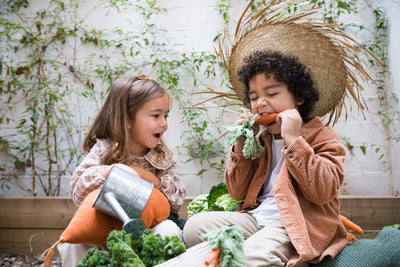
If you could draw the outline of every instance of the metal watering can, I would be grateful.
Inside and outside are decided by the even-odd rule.
[[[132,234],[132,238],[135,239],[139,238],[145,230],[145,225],[143,221],[139,219],[149,199],[153,189],[154,184],[147,181],[115,165],[114,165],[106,178],[104,183],[93,204],[93,206],[101,211],[121,220],[123,223],[123,230]]]

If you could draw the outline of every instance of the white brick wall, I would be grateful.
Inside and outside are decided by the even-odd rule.
[[[365,195],[391,195],[400,192],[400,143],[389,143],[385,140],[390,135],[381,124],[379,117],[373,113],[377,111],[376,94],[374,88],[368,88],[364,94],[371,110],[367,115],[367,120],[364,120],[353,111],[345,124],[342,118],[334,128],[340,136],[349,139],[354,147],[353,154],[349,151],[347,160],[345,164],[346,170],[346,177],[345,184],[342,190],[342,194]],[[161,8],[166,8],[167,12],[157,15],[156,22],[158,27],[167,30],[167,36],[163,32],[161,37],[182,45],[176,47],[177,52],[199,52],[203,51],[210,52],[214,50],[212,41],[216,34],[223,30],[223,22],[215,6],[216,0],[189,1],[185,0],[161,0],[159,3]],[[175,148],[182,142],[179,138],[183,130],[176,105],[171,112],[169,129],[165,137],[168,144],[176,153],[180,175],[187,189],[188,196],[195,196],[199,194],[208,192],[211,186],[223,181],[223,177],[217,175],[213,172],[206,172],[203,177],[194,175],[202,168],[198,161],[192,161],[186,164],[182,162],[187,159],[187,154],[179,155]],[[399,24],[400,4],[387,0],[382,2],[387,9],[387,13],[390,24],[390,45],[389,49],[390,65],[390,70],[393,75],[391,79],[387,84],[388,89],[400,96],[400,39]],[[93,13],[89,18],[99,28],[112,28],[113,23],[123,24],[126,18],[120,15],[111,18],[103,19],[104,14]],[[70,177],[66,174],[63,178],[62,187],[62,195],[70,195],[68,186]],[[363,21],[371,19],[370,15],[361,14],[357,19],[357,23],[366,24],[374,23],[372,21]],[[241,13],[241,9],[232,10],[232,17],[236,17]],[[8,193],[0,192],[0,194],[20,194],[19,189],[14,189]],[[233,5],[243,7],[243,1],[232,1]],[[359,146],[367,146],[365,156]],[[226,124],[231,124],[233,119],[230,117]],[[374,151],[377,147],[381,148],[378,154]],[[127,18],[134,19],[128,12]],[[218,84],[214,79],[209,83]],[[383,152],[383,159],[378,159]],[[2,126],[1,132],[4,133],[4,126]],[[83,114],[89,114],[88,110]]]

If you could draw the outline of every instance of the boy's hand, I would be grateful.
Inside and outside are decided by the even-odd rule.
[[[281,135],[284,140],[286,146],[289,146],[297,137],[301,135],[301,129],[303,122],[301,117],[297,109],[289,109],[282,112],[278,114],[277,120],[281,125]]]
[[[254,115],[250,113],[247,112],[240,115],[235,122],[235,124],[240,125],[244,123],[247,120],[251,121],[253,119]],[[243,149],[244,145],[245,139],[242,135],[241,137],[239,137],[235,145],[234,150],[235,153],[241,153]],[[255,135],[257,134],[259,130],[259,126],[253,126],[254,134]]]

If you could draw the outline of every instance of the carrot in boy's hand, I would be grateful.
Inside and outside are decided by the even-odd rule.
[[[259,116],[256,120],[254,124],[255,125],[266,125],[272,123],[276,121],[276,118],[279,113],[270,113],[272,114],[263,115],[259,115]]]
[[[363,229],[359,226],[347,218],[342,215],[339,214],[339,216],[345,228],[356,232],[362,234],[364,234]]]
[[[216,248],[211,250],[209,257],[205,260],[204,264],[207,266],[208,266],[213,263],[215,267],[220,267],[219,262],[220,251],[220,247],[218,247]]]

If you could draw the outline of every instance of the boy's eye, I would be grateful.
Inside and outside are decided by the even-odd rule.
[[[169,117],[168,113],[166,116],[165,114],[165,119],[169,118]]]

